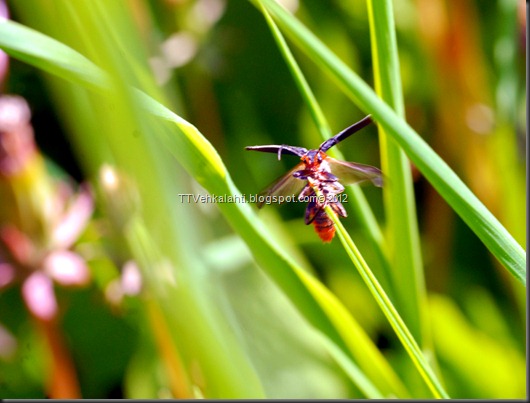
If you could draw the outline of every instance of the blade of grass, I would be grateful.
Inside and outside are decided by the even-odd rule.
[[[246,242],[259,264],[286,294],[308,322],[344,352],[344,356],[356,363],[373,385],[367,385],[363,379],[357,385],[368,395],[377,390],[377,395],[404,397],[407,393],[385,360],[353,318],[337,299],[315,279],[307,274],[284,253],[281,246],[268,232],[248,204],[220,203],[219,207],[232,226]],[[212,194],[243,198],[233,183],[217,152],[195,127],[141,91],[133,90],[136,101],[149,114],[146,119],[154,116],[168,122],[167,130],[156,130],[158,138],[194,178]],[[108,81],[104,73],[90,61],[61,43],[26,27],[10,21],[2,21],[0,25],[0,48],[18,58],[50,73],[96,90],[104,95]],[[74,64],[69,64],[70,58]]]
[[[51,43],[49,37],[37,31],[27,28],[20,24],[7,20],[0,20],[1,45],[4,50],[13,57],[66,80],[94,90],[107,88],[110,83],[104,73],[84,56],[77,52],[73,52],[70,48],[58,42]],[[28,43],[33,44],[28,50]],[[49,54],[53,52],[54,58]]]
[[[346,354],[343,356],[349,358],[351,367],[355,367],[357,363],[367,377],[354,378],[357,385],[367,396],[406,396],[407,394],[394,372],[352,317],[337,299],[320,283],[301,269],[284,253],[274,237],[270,236],[267,229],[247,204],[222,203],[218,206],[232,226],[246,242],[258,263],[281,288],[310,323]],[[176,136],[170,132],[164,140],[168,148],[182,163],[190,157],[181,155],[183,149],[190,148],[189,144],[182,144],[182,138],[195,137],[199,134],[196,128],[159,104],[150,97],[142,95],[146,105],[153,114],[178,123],[177,130],[184,135]],[[243,198],[226,171],[225,177],[214,180],[210,177],[195,176],[207,190],[213,194],[231,195]],[[204,164],[193,159],[195,173],[204,169]],[[350,375],[356,375],[356,371],[346,371]]]
[[[312,118],[318,129],[324,139],[331,137],[332,133],[326,118],[319,105],[309,85],[297,63],[280,31],[265,8],[260,4],[261,10],[277,44],[279,49],[281,52],[300,92],[304,101],[305,101]]]
[[[332,136],[332,132],[325,116],[305,77],[288,46],[281,32],[265,8],[261,5],[261,10],[265,17],[266,21],[270,28],[274,38],[282,54],[306,105],[321,135],[323,142]],[[355,214],[356,220],[359,224],[371,243],[382,269],[381,274],[382,281],[389,291],[389,295],[393,295],[392,284],[390,280],[391,274],[387,258],[385,254],[383,242],[383,235],[371,208],[361,188],[356,185],[347,187],[347,192],[353,202],[348,204],[352,206]],[[332,157],[343,160],[342,153],[336,148],[327,151]]]
[[[374,118],[402,148],[417,167],[440,194],[482,241],[489,250],[516,279],[526,286],[526,257],[523,249],[493,215],[455,173],[417,133],[384,102],[379,99],[372,89],[293,16],[274,0],[261,0],[267,10],[295,43],[324,71],[337,81],[340,88],[364,111],[372,114]]]
[[[175,163],[162,146],[153,140],[160,125],[141,113],[126,84],[136,82],[130,71],[145,59],[133,53],[139,49],[134,29],[123,29],[128,13],[124,7],[116,8],[126,3],[83,0],[72,2],[57,0],[53,5],[53,10],[42,0],[27,0],[16,15],[68,43],[74,44],[93,59],[96,51],[98,66],[105,66],[105,76],[113,72],[108,88],[98,93],[46,76],[49,94],[53,94],[56,108],[62,112],[61,123],[71,122],[67,132],[77,145],[88,176],[92,179],[104,163],[116,168],[116,184],[126,177],[139,196],[137,200],[142,207],[137,211],[128,208],[126,192],[113,192],[103,178],[100,194],[120,199],[118,210],[128,221],[119,231],[124,240],[119,255],[135,259],[142,272],[142,283],[152,285],[144,287],[145,295],[161,308],[174,346],[181,353],[190,374],[189,380],[203,396],[213,398],[265,398],[259,377],[226,316],[215,314],[218,308],[210,293],[189,292],[204,284],[197,273],[205,272],[204,264],[192,253],[200,247],[186,229],[199,222],[190,213],[194,206],[188,205],[175,208],[176,192],[184,188],[184,177],[174,172]],[[112,42],[118,36],[126,47],[129,58],[121,57]],[[56,56],[48,41],[42,40],[41,51],[53,62]],[[152,331],[146,316],[139,315],[137,324],[147,332]],[[166,359],[164,369],[168,375],[176,368]],[[109,208],[103,219],[112,219],[115,215]],[[68,53],[59,54],[63,63],[68,64]],[[175,389],[169,378],[163,382],[168,389]],[[92,121],[89,126],[82,127],[80,123],[83,119]],[[178,285],[171,281],[172,276],[179,277]],[[165,350],[163,345],[157,345],[162,356]],[[141,88],[148,91],[148,85],[141,83]],[[138,239],[142,230],[146,232],[145,237]],[[26,45],[34,46],[31,37]],[[103,20],[111,20],[113,24],[104,24]],[[84,67],[80,65],[79,74],[84,73]],[[110,208],[112,202],[100,204]]]
[[[349,235],[346,231],[341,222],[334,213],[330,206],[326,206],[326,212],[335,224],[337,233],[344,247],[376,301],[393,328],[408,354],[435,398],[450,398],[447,394],[427,362],[413,336],[392,303],[375,277]]]
[[[388,180],[388,186],[383,187],[386,223],[386,242],[391,263],[392,283],[396,291],[396,305],[419,345],[431,345],[427,342],[426,300],[422,261],[410,164],[405,154],[382,127],[379,131],[380,139],[382,169]],[[404,118],[404,105],[401,84],[397,46],[393,21],[392,4],[390,0],[367,0],[371,36],[375,89],[380,98],[393,108],[399,117]]]

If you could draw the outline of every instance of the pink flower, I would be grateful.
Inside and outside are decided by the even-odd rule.
[[[90,278],[90,273],[85,261],[80,255],[69,249],[77,239],[90,219],[93,209],[93,201],[87,187],[82,187],[79,193],[73,196],[69,202],[65,200],[56,200],[63,207],[68,206],[56,222],[54,227],[49,229],[49,241],[45,248],[39,247],[37,243],[13,226],[5,224],[0,230],[0,242],[7,251],[5,261],[0,263],[0,289],[18,280],[22,281],[22,293],[25,303],[32,314],[41,320],[50,320],[57,314],[57,304],[53,288],[53,282],[66,286],[78,286],[87,284]]]
[[[43,264],[43,272],[60,284],[68,286],[69,285],[84,285],[89,281],[90,275],[87,267],[83,258],[77,254],[73,252],[65,250],[59,250],[53,252],[44,259]]]
[[[53,288],[53,281],[41,271],[36,271],[24,280],[22,287],[22,294],[25,302],[29,310],[37,317],[45,321],[53,319],[57,312],[57,304]]]
[[[18,282],[22,284],[22,295],[29,310],[35,317],[45,321],[53,319],[57,313],[57,304],[54,291],[54,283],[67,286],[84,285],[89,281],[90,274],[84,259],[71,249],[89,221],[93,211],[93,199],[88,186],[81,185],[77,194],[67,181],[60,181],[50,178],[45,169],[33,139],[33,129],[30,123],[30,109],[23,98],[14,96],[0,96],[0,177],[3,185],[0,196],[3,202],[0,218],[0,289]]]

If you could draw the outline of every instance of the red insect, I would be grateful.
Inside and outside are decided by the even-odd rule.
[[[300,147],[285,145],[273,145],[251,146],[245,148],[249,150],[273,153],[277,153],[279,161],[282,154],[294,155],[300,157],[301,161],[287,173],[274,182],[258,196],[258,208],[262,208],[266,201],[270,200],[275,196],[290,196],[299,192],[298,201],[309,201],[305,213],[305,224],[308,225],[312,223],[317,233],[323,242],[330,242],[335,235],[335,225],[323,208],[329,205],[334,212],[340,216],[344,217],[348,216],[338,196],[344,191],[344,185],[358,183],[369,180],[376,186],[382,186],[382,178],[381,171],[375,167],[357,163],[341,161],[328,156],[325,152],[335,145],[372,122],[370,115],[323,142],[318,149],[309,150]]]

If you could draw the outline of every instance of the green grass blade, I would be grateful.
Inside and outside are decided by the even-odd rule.
[[[326,139],[332,136],[332,132],[326,119],[309,85],[296,61],[279,29],[265,8],[260,4],[261,10],[276,42],[288,67],[290,70],[297,86],[319,131],[324,139]]]
[[[399,146],[384,130],[380,128],[381,161],[383,172],[388,179],[388,186],[383,187],[386,223],[386,238],[387,252],[392,265],[392,283],[395,289],[396,303],[401,314],[419,345],[424,346],[426,326],[426,314],[425,310],[427,305],[418,228],[411,171],[408,159]],[[375,85],[376,92],[380,98],[393,108],[398,116],[404,118],[404,105],[401,84],[399,64],[392,10],[391,0],[367,0],[370,26]]]
[[[367,395],[374,394],[384,396],[407,397],[406,392],[387,362],[337,298],[315,279],[306,273],[292,261],[247,203],[218,203],[219,207],[232,226],[248,245],[258,263],[285,293],[309,323],[343,352],[345,357],[357,364],[365,377],[359,381],[358,386],[364,388]],[[233,183],[222,161],[216,151],[195,127],[141,91],[133,90],[134,99],[146,114],[145,118],[158,117],[160,122],[167,121],[166,130],[156,130],[160,140],[190,174],[206,189],[212,194],[243,197]],[[47,72],[99,91],[105,95],[108,80],[103,72],[90,61],[65,45],[22,25],[9,21],[2,21],[0,25],[0,47],[10,54]]]
[[[379,99],[372,89],[293,16],[273,0],[262,0],[268,11],[287,34],[320,68],[331,76],[345,93],[364,111],[373,115],[374,119],[401,147],[422,173],[439,193],[484,243],[489,250],[516,279],[526,286],[526,257],[523,249],[493,215],[455,173],[417,133],[384,102]]]
[[[1,43],[4,50],[15,58],[22,60],[31,65],[35,66],[44,71],[49,72],[64,79],[93,89],[106,87],[108,83],[104,74],[84,56],[76,52],[72,52],[70,48],[59,42],[50,40],[46,35],[11,21],[0,21]],[[32,47],[28,47],[28,43],[31,43]]]
[[[264,7],[260,5],[262,13],[263,13],[267,23],[292,75],[306,105],[321,136],[323,141],[331,137],[333,133],[325,116],[304,75],[289,48],[281,32],[269,14]],[[392,283],[390,280],[390,270],[387,258],[385,255],[383,237],[381,229],[369,204],[361,188],[356,185],[347,187],[347,192],[352,201],[350,205],[354,211],[356,220],[357,221],[371,243],[382,269],[381,276],[385,280],[384,283],[391,287]],[[335,158],[343,160],[342,154],[338,148],[334,148],[328,151],[328,154]]]
[[[340,221],[328,205],[326,211],[329,217],[331,217],[336,227],[337,233],[346,251],[372,294],[403,345],[420,374],[433,394],[437,398],[449,398],[443,387],[430,367],[422,353],[420,348],[399,314],[375,277],[349,235]]]

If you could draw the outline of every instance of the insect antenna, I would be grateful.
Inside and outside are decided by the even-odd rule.
[[[282,154],[293,155],[301,157],[307,152],[307,149],[300,147],[293,146],[287,145],[260,145],[256,146],[249,146],[245,147],[246,150],[273,153],[277,154],[279,161]]]
[[[319,151],[325,152],[335,145],[344,140],[350,136],[368,125],[373,121],[370,114],[364,118],[343,130],[339,133],[322,143],[319,148]]]

